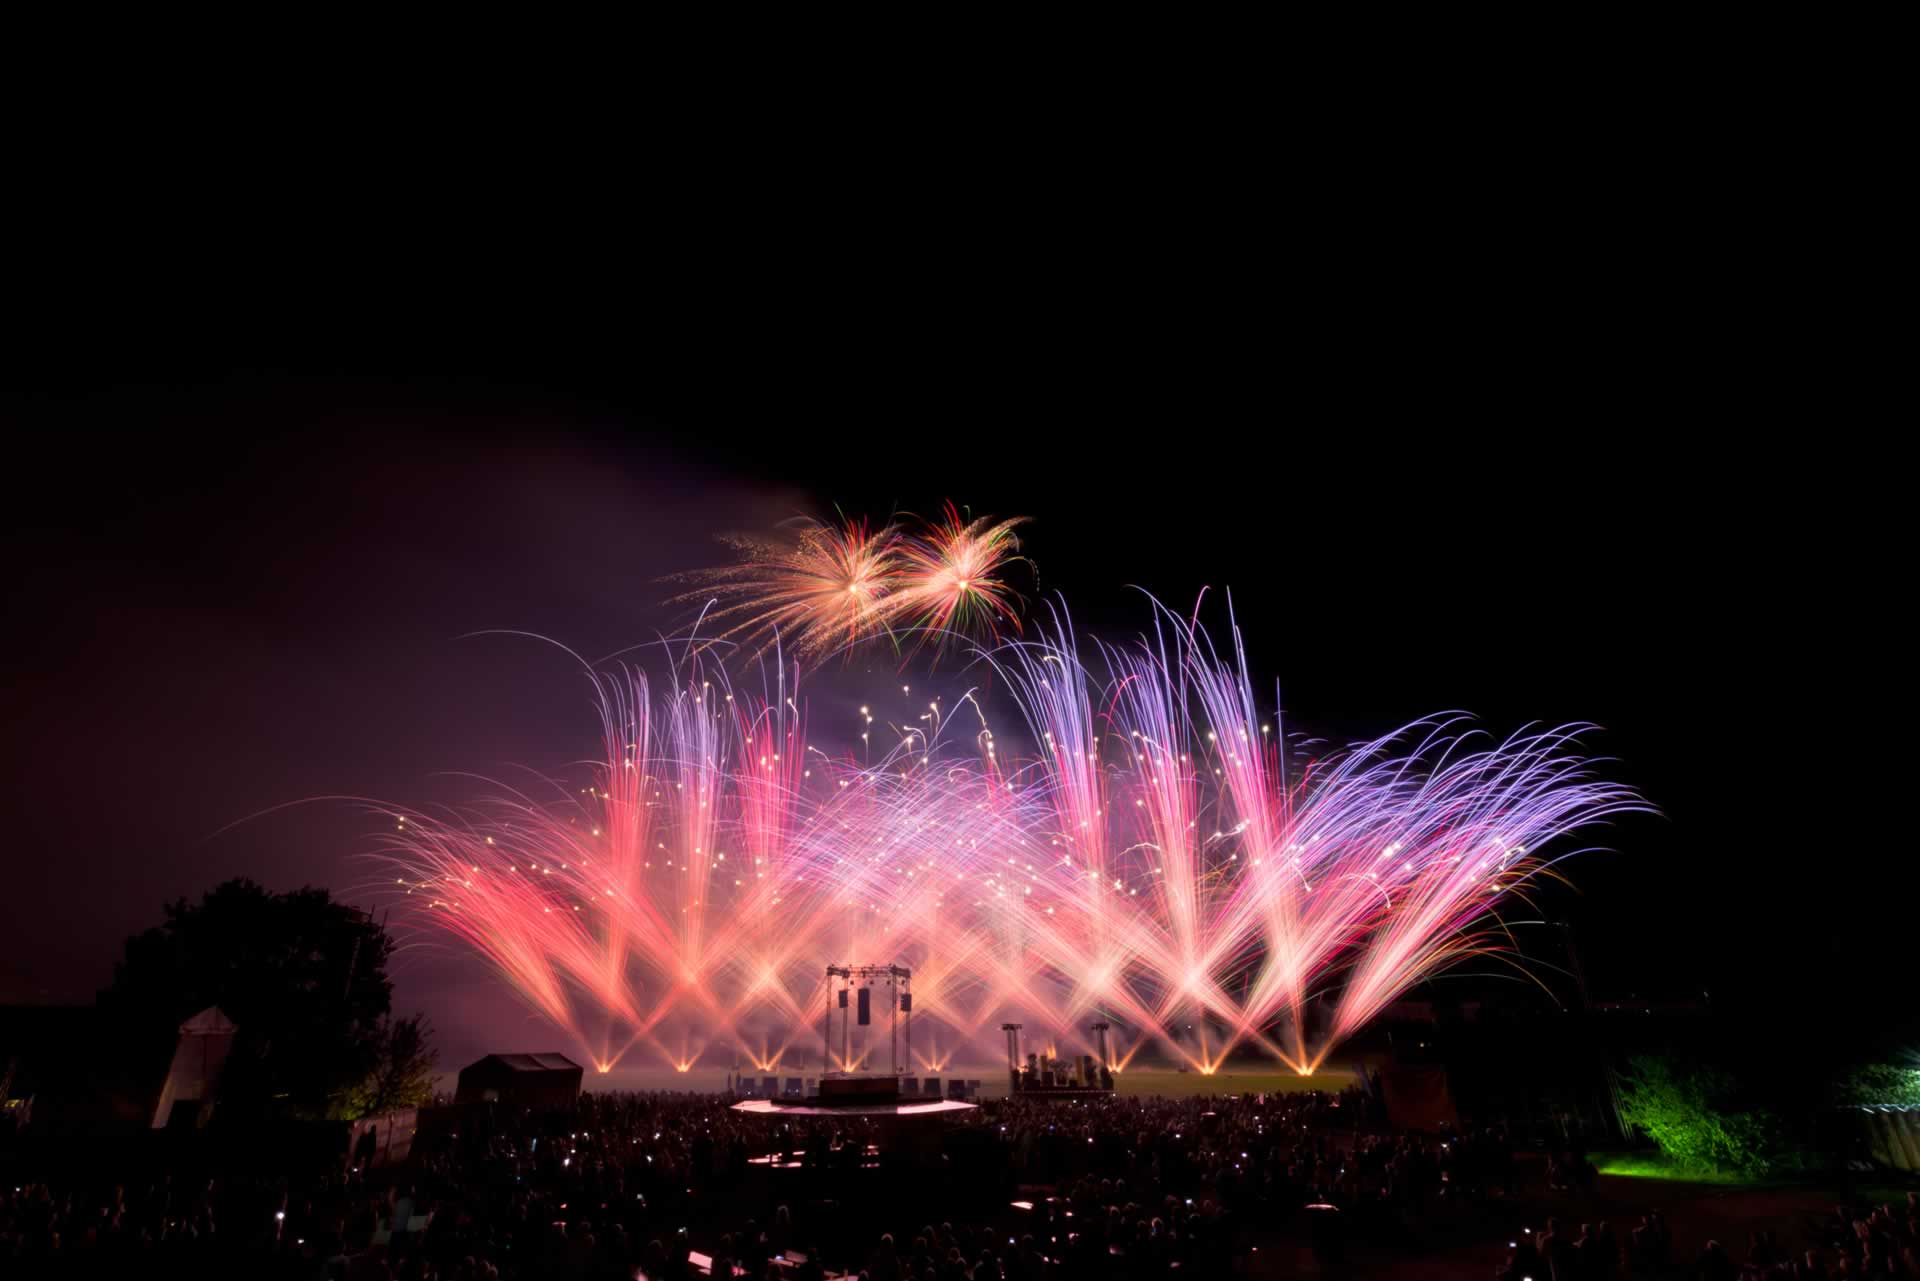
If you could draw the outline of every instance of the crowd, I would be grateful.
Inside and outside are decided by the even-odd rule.
[[[1606,1222],[1579,1225],[1577,1231],[1551,1217],[1538,1235],[1525,1230],[1497,1275],[1497,1281],[1609,1281],[1636,1276],[1686,1278],[1702,1281],[1920,1281],[1920,1193],[1908,1192],[1903,1203],[1874,1206],[1839,1205],[1810,1235],[1818,1244],[1797,1253],[1782,1245],[1777,1228],[1748,1232],[1744,1249],[1711,1239],[1691,1258],[1677,1254],[1669,1225],[1657,1210],[1644,1214],[1628,1233],[1618,1233]]]
[[[1371,1262],[1416,1248],[1424,1224],[1514,1202],[1518,1177],[1513,1145],[1498,1127],[1435,1136],[1390,1132],[1363,1093],[1189,1098],[1003,1099],[952,1119],[937,1153],[894,1154],[877,1123],[861,1118],[760,1118],[733,1113],[724,1095],[588,1094],[565,1116],[502,1115],[501,1109],[450,1110],[451,1124],[424,1128],[405,1164],[369,1167],[354,1159],[296,1176],[37,1177],[23,1168],[0,1189],[0,1276],[227,1276],[424,1281],[510,1279],[683,1281],[702,1275],[809,1281],[864,1274],[871,1281],[1051,1281],[1055,1278],[1231,1277],[1262,1241],[1289,1241],[1337,1272],[1357,1248]],[[1820,1251],[1788,1260],[1771,1233],[1756,1234],[1742,1253],[1714,1242],[1694,1259],[1677,1250],[1663,1217],[1649,1212],[1630,1227],[1546,1220],[1539,1232],[1519,1231],[1499,1281],[1610,1281],[1635,1274],[1736,1278],[1920,1276],[1915,1264],[1915,1205],[1838,1212]],[[1570,1196],[1591,1169],[1581,1153],[1555,1154]]]

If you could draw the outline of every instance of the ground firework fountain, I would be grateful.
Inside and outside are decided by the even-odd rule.
[[[1151,634],[1131,644],[1082,647],[1062,616],[1028,639],[981,638],[959,656],[980,678],[953,715],[932,704],[878,755],[809,738],[797,669],[772,653],[758,691],[737,686],[711,646],[679,646],[658,687],[639,669],[590,671],[604,750],[585,786],[554,799],[501,789],[455,815],[391,812],[389,886],[488,959],[531,1006],[575,1036],[603,1068],[637,1051],[684,1070],[708,1047],[745,1055],[764,1072],[801,1044],[850,981],[847,966],[821,973],[826,956],[876,957],[891,982],[910,969],[915,1030],[887,1068],[935,1072],[963,1045],[981,1049],[1002,1022],[1021,1022],[1069,1058],[1094,1051],[1089,1027],[1101,1025],[1099,1067],[1120,1070],[1142,1052],[1205,1073],[1246,1048],[1307,1073],[1405,988],[1468,956],[1518,959],[1498,910],[1571,849],[1568,834],[1646,804],[1629,788],[1599,778],[1574,748],[1579,725],[1492,739],[1451,713],[1339,750],[1307,750],[1257,701],[1237,628],[1223,653],[1198,625],[1160,612]],[[813,532],[804,574],[782,561],[790,594],[737,623],[857,638],[898,618],[990,623],[1006,598],[990,572],[1010,554],[1007,525],[953,520],[915,546],[892,534]],[[860,1071],[875,1065],[872,1052],[828,1041],[829,1069]],[[997,737],[988,709],[1008,703],[1013,709]],[[862,743],[879,714],[862,706]]]

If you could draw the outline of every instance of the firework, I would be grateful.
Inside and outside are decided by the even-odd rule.
[[[846,519],[835,525],[806,519],[794,523],[790,538],[774,539],[734,537],[727,540],[742,558],[740,564],[690,575],[701,586],[674,598],[678,604],[714,604],[707,617],[720,625],[719,638],[737,641],[748,656],[757,658],[777,646],[807,661],[857,644],[884,629],[883,602],[900,580],[899,530],[890,525],[873,531],[863,520]]]
[[[978,640],[999,639],[1006,629],[1019,631],[1018,599],[1005,580],[1007,569],[1020,558],[1014,530],[1024,519],[997,520],[986,516],[967,522],[950,502],[938,522],[929,522],[920,533],[903,537],[899,545],[902,570],[897,589],[889,595],[883,608],[893,626],[910,628],[923,637],[945,638],[956,635]]]
[[[604,749],[585,787],[554,784],[540,797],[502,788],[459,814],[397,814],[383,844],[390,886],[490,962],[536,1011],[573,1032],[603,1067],[639,1046],[681,1068],[710,1044],[732,1047],[765,1068],[819,1029],[825,961],[883,957],[913,966],[919,1019],[935,1023],[929,1069],[1006,1018],[1024,1022],[1057,1043],[1086,1047],[1082,1027],[1096,1016],[1128,1030],[1127,1058],[1144,1047],[1208,1073],[1243,1046],[1307,1072],[1408,987],[1467,957],[1520,960],[1499,913],[1559,858],[1570,833],[1646,805],[1631,789],[1602,779],[1575,749],[1579,725],[1491,740],[1458,715],[1422,720],[1377,740],[1316,754],[1290,744],[1276,715],[1261,712],[1237,627],[1224,653],[1198,628],[1162,613],[1152,635],[1130,646],[1093,646],[1089,665],[1064,615],[1042,636],[982,651],[983,668],[1014,707],[1015,751],[995,736],[983,696],[956,717],[929,703],[879,756],[830,753],[810,743],[792,666],[769,667],[758,690],[738,688],[695,647],[658,683],[631,669],[593,675]],[[885,557],[968,556],[956,543],[1005,536],[950,515],[941,540],[909,551],[887,534]],[[848,621],[797,589],[756,616],[792,608],[838,632]],[[847,526],[829,540],[842,549],[877,538]],[[887,583],[871,599],[911,598],[917,589]],[[862,707],[862,740],[877,718]]]
[[[1020,559],[1014,530],[1025,518],[967,520],[949,503],[940,519],[870,528],[864,520],[844,519],[833,525],[803,518],[786,539],[728,538],[742,560],[736,565],[687,575],[699,586],[674,598],[676,603],[714,606],[705,617],[720,624],[719,638],[736,642],[745,658],[758,659],[777,646],[803,665],[850,650],[877,636],[904,637],[912,648],[941,648],[952,638],[992,641],[1019,628],[1018,598],[1006,581],[1007,570]]]

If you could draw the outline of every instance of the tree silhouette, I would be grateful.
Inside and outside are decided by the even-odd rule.
[[[243,878],[217,885],[194,904],[184,898],[166,906],[164,923],[129,939],[100,1005],[159,1032],[209,1006],[218,1006],[239,1028],[222,1084],[223,1106],[315,1117],[339,1112],[344,1094],[365,1081],[378,1065],[392,993],[386,969],[392,946],[383,929],[367,914],[333,900],[327,890],[306,888],[276,895]]]

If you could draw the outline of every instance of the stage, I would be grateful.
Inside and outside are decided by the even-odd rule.
[[[929,1100],[924,1102],[874,1103],[823,1106],[808,1102],[785,1103],[774,1100],[751,1099],[734,1104],[730,1110],[747,1115],[824,1118],[839,1117],[890,1117],[906,1119],[955,1115],[976,1110],[978,1105],[955,1100]]]
[[[1278,1064],[1235,1062],[1216,1074],[1182,1073],[1161,1065],[1135,1065],[1114,1077],[1114,1094],[1121,1098],[1167,1097],[1172,1098],[1250,1093],[1291,1093],[1314,1090],[1335,1092],[1357,1083],[1351,1070],[1328,1066],[1305,1078]],[[636,1059],[603,1074],[589,1073],[582,1085],[588,1091],[688,1092],[717,1095],[728,1089],[726,1065],[698,1066],[685,1074],[670,1066]],[[948,1067],[950,1075],[982,1080],[981,1100],[993,1101],[1008,1096],[1007,1074],[1003,1065],[985,1062]],[[798,1075],[819,1070],[812,1068],[781,1067],[768,1070],[767,1074]],[[453,1075],[447,1074],[438,1087],[452,1093]],[[1355,1055],[1376,1063],[1381,1056]]]

